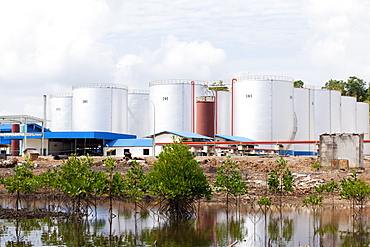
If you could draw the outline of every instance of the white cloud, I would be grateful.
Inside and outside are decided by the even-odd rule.
[[[169,36],[162,41],[161,47],[153,51],[146,51],[139,55],[131,54],[126,55],[121,58],[118,64],[117,81],[125,82],[130,86],[140,88],[148,87],[148,82],[152,80],[161,79],[211,79],[216,75],[223,76],[226,54],[222,49],[214,47],[211,43],[206,41],[202,42],[194,41],[188,42],[179,40],[173,36]]]
[[[366,31],[370,29],[370,17],[368,13],[370,6],[367,1],[359,0],[348,0],[338,1],[330,0],[326,1],[310,0],[309,19],[311,27],[315,31],[314,35],[307,44],[307,54],[310,56],[312,64],[317,71],[326,71],[327,80],[331,79],[347,79],[347,77],[353,75],[370,79],[370,72],[368,69],[369,65],[367,52],[370,48],[370,42],[369,44],[370,33]]]

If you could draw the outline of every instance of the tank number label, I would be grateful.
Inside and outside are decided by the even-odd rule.
[[[168,97],[163,97],[163,101],[168,101],[169,100]]]
[[[252,94],[246,94],[246,98],[252,98]]]
[[[56,108],[56,111],[61,111],[61,108]]]
[[[83,100],[82,103],[88,103],[88,100]]]

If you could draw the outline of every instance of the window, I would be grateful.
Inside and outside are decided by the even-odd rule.
[[[130,149],[124,149],[124,153],[129,153],[130,151]]]
[[[143,149],[143,155],[149,155],[149,149]]]

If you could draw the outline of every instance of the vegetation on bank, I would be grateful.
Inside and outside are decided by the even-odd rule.
[[[90,157],[79,157],[73,156],[66,160],[60,168],[54,168],[39,175],[34,175],[34,165],[28,158],[24,164],[14,168],[14,175],[6,178],[0,178],[0,182],[10,195],[14,195],[16,199],[16,209],[25,208],[30,200],[23,200],[33,195],[43,195],[47,200],[44,210],[54,211],[61,210],[79,215],[87,214],[96,199],[100,197],[109,199],[112,208],[113,199],[121,199],[134,202],[135,206],[144,209],[154,205],[159,207],[159,212],[171,218],[189,218],[195,214],[197,203],[200,199],[211,199],[212,193],[217,192],[226,196],[226,203],[233,199],[235,203],[241,202],[240,196],[248,194],[247,178],[237,164],[228,157],[218,169],[214,182],[207,178],[187,146],[182,144],[180,140],[174,140],[174,144],[166,145],[149,172],[144,173],[144,168],[133,160],[125,175],[115,171],[116,167],[115,160],[108,158],[104,160],[106,171],[92,171],[93,161]],[[340,184],[333,181],[316,187],[314,192],[302,201],[303,205],[315,208],[322,206],[323,197],[331,198],[334,206],[334,197],[339,195],[341,199],[348,200],[355,211],[361,213],[370,195],[370,186],[354,172],[350,177],[343,179]],[[257,204],[266,211],[272,203],[282,204],[282,196],[289,196],[294,195],[295,181],[291,171],[287,168],[287,161],[282,157],[276,160],[277,168],[270,171],[266,178],[266,190],[260,195],[251,195],[250,199],[257,198]]]

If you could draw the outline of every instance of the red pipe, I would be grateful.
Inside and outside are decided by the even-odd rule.
[[[216,144],[317,144],[321,142],[319,141],[253,141],[243,142],[231,141],[227,142],[216,142]],[[190,145],[215,145],[215,142],[183,142],[183,144]],[[173,143],[156,143],[156,145],[166,145],[171,144]],[[370,142],[370,140],[368,141],[365,142]]]

